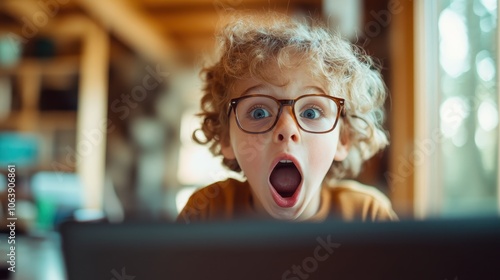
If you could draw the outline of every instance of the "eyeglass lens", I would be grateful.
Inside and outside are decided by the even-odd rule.
[[[299,125],[304,130],[314,132],[325,132],[331,130],[334,126],[337,120],[338,114],[338,106],[336,102],[326,96],[317,95],[319,96],[305,96],[297,99],[293,105],[295,118]],[[246,131],[256,133],[263,132],[271,129],[277,121],[281,104],[278,100],[264,96],[251,96],[251,97],[240,99],[236,108],[236,116],[241,128]]]

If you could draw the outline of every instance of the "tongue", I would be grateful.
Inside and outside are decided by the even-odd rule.
[[[272,185],[279,195],[283,197],[292,197],[299,185],[301,180],[301,176],[294,164],[279,164],[273,171],[270,177],[270,181]]]

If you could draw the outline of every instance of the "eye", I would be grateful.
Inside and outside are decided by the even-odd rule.
[[[321,116],[321,112],[319,109],[315,108],[311,108],[304,110],[300,115],[301,117],[309,119],[316,119],[320,117]]]
[[[249,114],[252,119],[261,119],[265,118],[270,117],[270,112],[263,108],[255,108],[250,111]]]

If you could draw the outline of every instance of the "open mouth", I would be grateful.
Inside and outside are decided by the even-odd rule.
[[[301,175],[298,169],[295,165],[291,160],[281,160],[275,167],[272,172],[270,176],[270,182],[272,186],[275,190],[277,194],[283,198],[288,198],[293,196],[299,187],[302,179]]]

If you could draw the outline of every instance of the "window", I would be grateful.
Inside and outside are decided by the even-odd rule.
[[[498,128],[499,111],[498,74],[498,17],[497,0],[431,0],[416,2],[416,83],[416,151],[415,156],[416,180],[416,216],[422,218],[432,216],[445,217],[481,215],[490,215],[498,213],[500,197],[498,175],[499,171]]]

